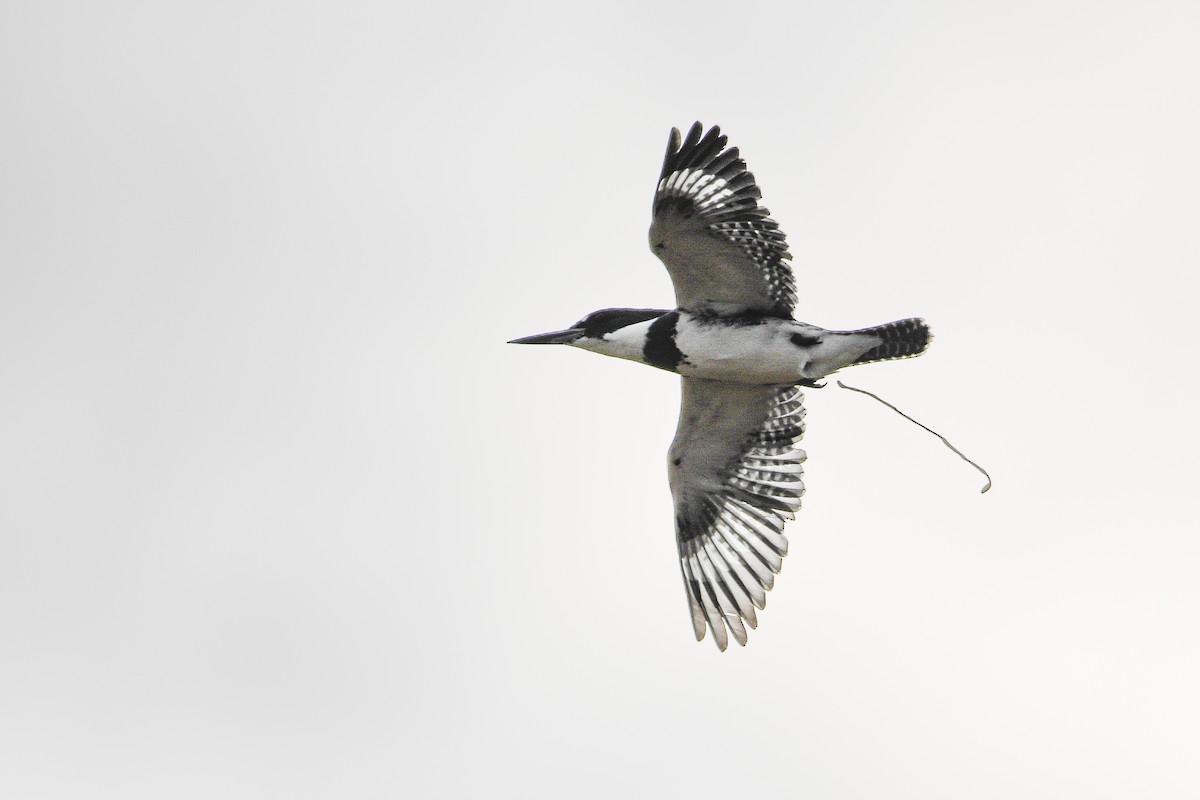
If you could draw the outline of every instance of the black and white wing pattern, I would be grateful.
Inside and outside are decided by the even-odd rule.
[[[649,234],[651,250],[664,262],[674,284],[678,308],[696,312],[708,309],[728,313],[752,311],[791,319],[796,298],[794,277],[786,262],[790,259],[784,233],[758,201],[762,194],[735,147],[726,149],[727,139],[716,125],[703,134],[703,126],[697,121],[682,142],[679,129],[672,129],[654,201],[653,219]]]
[[[804,433],[803,393],[795,386],[748,385],[683,377],[680,421],[669,454],[669,479],[675,507],[677,542],[696,639],[701,640],[709,627],[720,650],[726,650],[730,633],[743,646],[747,640],[746,626],[756,628],[755,606],[761,610],[788,549],[783,526],[801,506],[804,451],[797,446]]]

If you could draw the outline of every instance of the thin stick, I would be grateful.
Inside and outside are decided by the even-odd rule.
[[[847,385],[838,379],[837,385],[842,388],[868,395],[897,413],[940,439],[949,449],[984,475],[987,480],[986,485],[981,489],[981,493],[985,493],[992,487],[992,481],[987,471],[956,448],[946,438],[927,426],[914,419],[890,403],[871,392]]]

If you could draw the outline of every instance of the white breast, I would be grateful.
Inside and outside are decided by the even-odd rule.
[[[733,326],[698,320],[685,312],[681,314],[676,329],[676,344],[685,357],[678,372],[689,377],[763,384],[792,383],[801,380],[807,357],[805,350],[789,341],[796,324],[785,320],[768,319],[758,324]]]

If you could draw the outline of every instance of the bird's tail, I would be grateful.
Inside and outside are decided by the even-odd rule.
[[[853,331],[853,333],[870,335],[880,338],[882,342],[863,353],[852,363],[857,364],[879,361],[914,357],[924,353],[932,339],[932,333],[923,319],[917,318],[909,318],[869,328]]]

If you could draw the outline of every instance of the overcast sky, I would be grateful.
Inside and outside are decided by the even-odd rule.
[[[1193,2],[850,2],[830,3],[527,3],[9,2],[0,16],[0,794],[14,798],[862,798],[1193,798],[1200,795],[1200,544],[1196,520],[1196,307],[1200,266],[1200,13]],[[937,429],[993,473],[994,490],[932,437],[867,398],[834,387],[808,392],[806,505],[788,529],[792,551],[745,650],[693,642],[675,549],[664,459],[679,409],[676,377],[567,348],[514,348],[506,339],[564,327],[595,308],[672,306],[668,276],[645,246],[652,193],[668,131],[696,120],[720,124],[747,159],[793,250],[801,320],[841,329],[924,315],[938,336],[926,357],[844,373]]]

